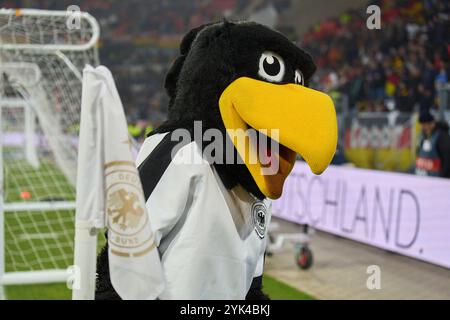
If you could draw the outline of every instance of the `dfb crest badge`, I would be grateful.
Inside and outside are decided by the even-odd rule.
[[[107,205],[106,211],[107,213],[108,241],[111,253],[123,257],[141,256],[155,248],[148,217],[145,210],[145,201],[139,177],[133,162],[123,161],[115,161],[105,165],[105,172],[107,195],[106,193]]]
[[[258,236],[262,239],[265,237],[267,226],[266,220],[267,213],[267,209],[264,203],[259,201],[253,204],[252,209],[252,214],[254,227],[256,232]]]

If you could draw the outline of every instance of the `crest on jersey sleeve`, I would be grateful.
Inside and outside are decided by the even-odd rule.
[[[149,220],[145,210],[145,200],[142,191],[139,177],[132,162],[113,162],[107,166],[105,171],[107,194],[107,217],[109,232],[108,237],[112,253],[121,256],[139,256],[144,254],[155,247],[153,241],[152,237],[148,230]]]

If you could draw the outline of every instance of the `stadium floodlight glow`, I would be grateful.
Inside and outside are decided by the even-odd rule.
[[[81,73],[86,64],[99,65],[97,45],[100,33],[98,23],[90,14],[79,12],[79,28],[67,29],[68,12],[64,11],[55,11],[28,9],[0,9],[0,142],[0,241],[0,298],[4,297],[3,285],[61,282],[65,282],[70,275],[67,270],[73,263],[76,164],[77,156],[77,141],[81,101]]]

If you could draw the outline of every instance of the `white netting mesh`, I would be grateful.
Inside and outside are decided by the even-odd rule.
[[[79,14],[79,28],[68,29],[66,12],[54,12],[34,10],[0,10],[0,96],[4,178],[5,232],[6,271],[23,271],[65,268],[73,263],[74,210],[65,208],[56,210],[48,207],[56,205],[70,205],[75,199],[75,183],[79,119],[81,102],[81,73],[85,64],[98,65],[98,54],[95,46],[98,36],[98,26],[93,18],[85,14]]]
[[[22,10],[0,9],[0,42],[5,49],[14,48],[28,48],[42,50],[63,50],[84,51],[85,54],[89,54],[88,50],[94,47],[98,37],[98,26],[95,20],[90,16],[84,13],[76,13],[56,11],[47,11],[28,9]]]
[[[49,202],[74,201],[74,188],[58,166],[45,136],[38,121],[32,134],[27,133],[26,122],[30,127],[29,120],[30,106],[26,104],[21,107],[22,99],[11,99],[2,102],[3,151],[4,171],[4,195],[6,207],[12,204],[26,204],[35,203],[44,205]],[[36,211],[32,210],[17,211],[13,209],[5,212],[5,233],[6,271],[25,271],[45,269],[63,268],[69,265],[72,257],[74,212],[70,210],[46,210],[39,207]]]

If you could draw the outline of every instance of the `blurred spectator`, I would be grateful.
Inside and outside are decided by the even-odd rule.
[[[412,95],[412,91],[405,82],[401,82],[398,87],[395,93],[395,105],[398,111],[403,112],[412,112],[413,108],[415,102]]]
[[[431,113],[427,110],[422,110],[419,116],[419,120],[422,130],[421,136],[417,152],[416,165],[416,174],[420,175],[441,177],[450,178],[450,136],[448,133],[449,128],[447,124],[442,122],[436,122]]]

